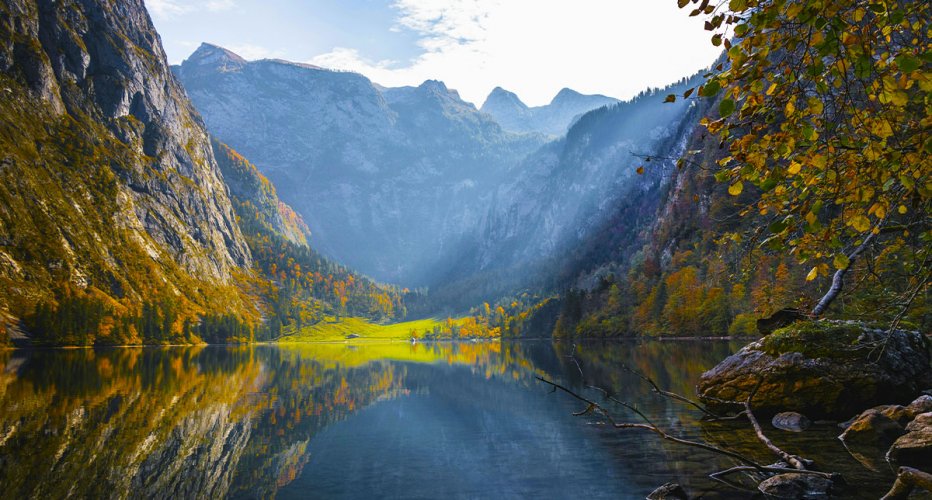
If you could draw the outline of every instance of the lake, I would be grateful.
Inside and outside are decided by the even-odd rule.
[[[128,497],[183,498],[641,498],[661,484],[674,481],[703,498],[746,498],[749,493],[709,480],[707,474],[735,463],[704,451],[665,442],[647,431],[610,429],[591,416],[574,416],[584,405],[538,381],[537,376],[550,378],[602,402],[601,393],[587,386],[597,386],[632,404],[672,434],[729,447],[769,464],[773,459],[755,439],[746,422],[707,423],[695,409],[652,394],[649,386],[621,366],[626,365],[652,377],[663,388],[692,396],[699,374],[742,346],[738,341],[604,342],[579,344],[528,341],[518,342],[347,345],[327,344],[0,351],[0,498],[124,498]],[[853,487],[851,497],[878,498],[894,477],[889,470],[870,471],[849,455],[837,439],[838,429],[826,423],[800,434],[777,431],[765,424],[775,443],[843,473]],[[633,414],[606,402],[619,420],[634,421]]]

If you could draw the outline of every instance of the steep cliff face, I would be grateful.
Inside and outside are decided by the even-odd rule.
[[[381,88],[359,74],[331,71],[307,65],[274,60],[247,62],[225,49],[205,44],[176,70],[197,108],[204,116],[212,134],[254,162],[278,189],[279,195],[306,220],[314,236],[312,242],[316,248],[376,278],[409,284],[418,282],[418,272],[432,262],[485,213],[492,189],[510,167],[543,142],[540,136],[509,133],[441,83],[431,80],[419,86],[394,89]]]
[[[205,128],[168,66],[158,36],[141,0],[9,0],[0,5],[0,184],[0,277],[6,291],[0,294],[0,308],[8,318],[26,315],[37,301],[55,299],[64,289],[90,291],[130,305],[158,293],[175,294],[199,307],[218,302],[208,290],[229,285],[237,268],[250,266],[251,256],[235,220],[226,188],[214,158]]]
[[[497,189],[489,212],[472,234],[437,268],[434,294],[438,301],[454,301],[462,307],[479,300],[481,296],[495,296],[524,287],[539,290],[556,290],[596,280],[638,245],[638,234],[651,225],[657,208],[664,203],[665,187],[670,180],[676,158],[681,156],[704,108],[689,102],[663,103],[667,93],[681,93],[695,83],[694,79],[673,85],[664,90],[646,93],[630,101],[594,110],[580,117],[563,138],[549,143],[525,159]],[[638,175],[639,166],[645,166],[643,175]]]
[[[491,115],[504,129],[519,132],[537,132],[554,136],[561,136],[565,134],[574,121],[586,113],[597,108],[618,103],[617,99],[601,95],[585,95],[568,88],[563,89],[545,106],[529,107],[523,103],[517,95],[500,87],[496,87],[489,95],[481,108],[482,112]]]

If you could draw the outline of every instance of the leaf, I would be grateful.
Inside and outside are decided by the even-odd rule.
[[[787,229],[788,225],[785,221],[778,221],[769,225],[768,229],[771,233],[778,234],[782,232]]]
[[[666,103],[671,103],[676,101],[676,96],[673,94],[671,94],[667,96],[664,101]]]
[[[683,8],[688,4],[690,0],[678,0],[678,6],[679,8]]]
[[[792,161],[787,170],[789,174],[794,175],[798,174],[801,170],[801,166],[800,162]]]
[[[734,101],[726,98],[721,101],[719,107],[720,116],[723,118],[727,117],[734,113],[736,106]]]
[[[791,99],[790,101],[788,101],[785,107],[785,115],[786,117],[790,117],[794,114],[795,110],[795,105]]]
[[[910,73],[914,71],[919,68],[921,64],[918,58],[912,56],[907,54],[903,54],[896,57],[895,61],[900,70],[906,73]]]
[[[850,258],[844,254],[838,254],[834,257],[833,262],[835,268],[840,270],[847,269],[850,264]]]
[[[729,194],[733,196],[737,196],[741,194],[743,190],[743,182],[740,180],[729,186],[728,190]]]
[[[864,232],[869,230],[871,226],[870,221],[866,216],[862,215],[852,217],[848,222],[848,225],[852,227],[857,231]]]
[[[735,12],[740,12],[746,10],[748,5],[748,0],[730,0],[729,5],[729,9]]]
[[[643,174],[645,170],[643,166],[639,166],[636,170],[636,171],[638,175],[642,175]]]
[[[721,85],[718,81],[713,79],[709,81],[700,88],[700,94],[704,97],[714,97],[721,89]]]
[[[691,88],[687,90],[686,90],[683,95],[683,98],[687,98],[694,92],[695,88]]]
[[[811,281],[815,280],[818,276],[818,267],[813,267],[807,275],[806,277],[806,281]]]

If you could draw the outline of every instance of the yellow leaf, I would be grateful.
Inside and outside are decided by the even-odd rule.
[[[792,161],[788,168],[788,173],[792,175],[798,174],[801,169],[801,165],[799,162],[793,161]]]
[[[902,205],[901,204],[898,208],[899,215],[900,214],[906,214],[908,210],[906,206]]]
[[[812,157],[811,160],[812,165],[820,169],[825,168],[827,161],[826,155],[817,154]]]
[[[811,281],[815,280],[818,276],[818,267],[813,267],[807,275],[806,277],[806,281]]]
[[[773,94],[777,88],[777,84],[776,83],[772,83],[767,90],[765,94],[769,96]]]
[[[863,232],[869,230],[871,226],[868,217],[861,215],[852,217],[848,222],[848,225],[852,227],[859,232]]]
[[[738,181],[731,185],[728,189],[729,194],[733,196],[737,196],[741,194],[743,190],[743,181]]]
[[[793,115],[795,111],[795,105],[792,101],[788,101],[785,107],[785,114],[788,118],[789,117]]]

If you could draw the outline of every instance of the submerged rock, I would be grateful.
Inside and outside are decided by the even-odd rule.
[[[702,375],[698,387],[699,396],[713,411],[724,412],[736,408],[727,401],[744,401],[754,392],[753,408],[764,415],[786,410],[799,412],[814,418],[843,419],[867,407],[883,403],[908,402],[932,383],[932,370],[926,338],[917,332],[896,331],[889,336],[882,330],[874,330],[857,323],[826,321],[795,323],[745,347]],[[875,361],[869,356],[880,356]]]
[[[805,416],[799,413],[793,412],[782,412],[775,415],[772,420],[773,427],[781,430],[793,432],[801,432],[807,429],[811,426],[811,421]]]
[[[683,487],[675,483],[666,483],[653,491],[645,498],[648,500],[689,500],[689,497]]]
[[[830,479],[816,475],[799,473],[786,473],[774,476],[765,480],[759,484],[758,488],[767,498],[786,499],[816,499],[829,498],[834,484]]]

